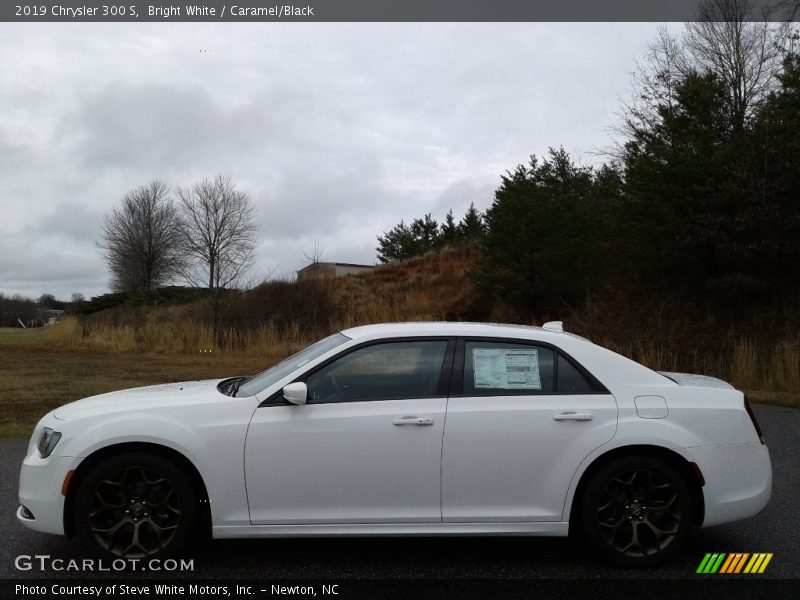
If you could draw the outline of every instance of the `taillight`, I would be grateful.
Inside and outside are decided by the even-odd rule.
[[[749,416],[757,434],[762,444],[765,444],[762,431],[754,413],[748,400],[746,396],[744,398],[744,405],[747,412]]]

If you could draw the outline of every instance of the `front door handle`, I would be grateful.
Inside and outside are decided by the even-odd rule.
[[[578,421],[589,421],[593,419],[593,415],[589,413],[581,413],[570,411],[566,411],[553,416],[553,419],[559,421],[571,420]]]
[[[395,417],[393,420],[393,424],[396,426],[412,425],[421,426],[428,426],[433,424],[433,419],[428,417],[408,416],[401,417]]]

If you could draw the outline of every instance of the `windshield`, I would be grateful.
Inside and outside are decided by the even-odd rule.
[[[241,397],[253,396],[273,385],[297,369],[350,340],[351,339],[340,333],[336,333],[311,345],[245,381],[239,387],[236,396]]]

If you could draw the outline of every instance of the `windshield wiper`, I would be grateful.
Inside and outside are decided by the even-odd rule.
[[[235,397],[239,389],[240,385],[249,379],[249,377],[245,376],[243,377],[235,378],[229,386],[227,391],[229,396]]]

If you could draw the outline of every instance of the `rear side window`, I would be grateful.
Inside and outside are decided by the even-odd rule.
[[[559,393],[572,394],[585,394],[595,392],[595,387],[569,360],[559,353],[558,355],[557,382],[557,390]]]
[[[579,366],[556,349],[535,344],[482,340],[466,340],[464,344],[464,362],[462,388],[462,396],[496,396],[550,394],[589,394],[603,392],[604,388],[599,384]]]
[[[465,359],[463,379],[463,395],[523,395],[547,393],[554,393],[554,353],[552,349],[534,345],[483,341],[465,341]]]

